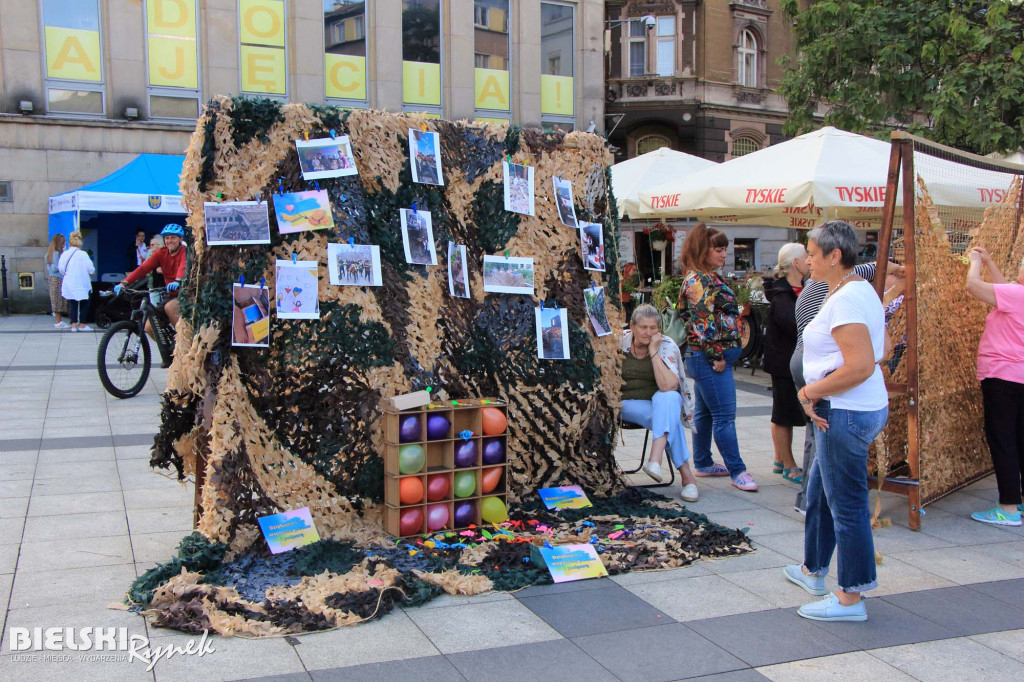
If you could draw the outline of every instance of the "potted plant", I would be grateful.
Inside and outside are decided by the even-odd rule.
[[[637,291],[639,283],[639,276],[637,268],[634,263],[626,263],[620,274],[620,300],[623,304],[627,303],[631,300],[631,296]]]
[[[669,228],[663,223],[659,222],[652,228],[644,228],[643,232],[648,235],[651,248],[657,251],[664,251],[670,242],[674,241],[675,236],[674,231]]]

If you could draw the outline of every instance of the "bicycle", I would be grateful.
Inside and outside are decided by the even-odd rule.
[[[151,350],[145,328],[148,320],[153,330],[163,367],[169,366],[173,356],[175,341],[175,333],[167,318],[151,301],[151,295],[164,292],[165,288],[143,289],[133,289],[126,286],[119,295],[130,297],[132,311],[130,319],[117,322],[111,325],[100,340],[97,353],[97,365],[100,381],[106,391],[117,398],[126,399],[136,396],[145,385],[151,370]]]

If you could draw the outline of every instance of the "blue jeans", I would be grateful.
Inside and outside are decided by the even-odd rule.
[[[673,463],[677,468],[681,466],[691,457],[686,444],[685,431],[681,421],[682,397],[678,391],[659,391],[649,400],[623,400],[621,415],[623,421],[639,425],[650,430],[654,439],[668,435],[667,448]]]
[[[712,435],[731,477],[736,476],[747,469],[740,455],[735,425],[736,409],[736,388],[732,369],[742,350],[738,348],[724,351],[726,369],[722,372],[715,372],[711,363],[703,353],[688,352],[685,359],[687,375],[694,379],[695,407],[693,443],[694,466],[698,468],[710,467],[713,463],[711,449]]]
[[[868,446],[884,428],[888,415],[888,407],[875,411],[862,411],[831,409],[829,402],[822,400],[815,407],[815,412],[829,422],[828,430],[815,429],[816,455],[808,477],[804,566],[814,575],[825,576],[833,553],[838,546],[838,585],[843,592],[856,593],[872,589],[877,586],[876,567],[870,519],[867,473]]]

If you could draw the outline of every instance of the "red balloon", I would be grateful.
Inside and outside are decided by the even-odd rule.
[[[481,484],[482,493],[486,494],[495,490],[499,484],[501,480],[504,467],[483,468]]]
[[[442,503],[429,506],[427,512],[427,523],[429,531],[434,531],[442,529],[447,525],[449,518],[448,504]]]
[[[507,427],[507,420],[505,415],[500,409],[492,407],[484,407],[481,411],[483,435],[488,436],[498,435],[504,433]]]
[[[422,508],[420,507],[403,510],[400,515],[399,534],[405,536],[420,534],[422,531],[424,517]]]
[[[444,499],[448,496],[450,489],[450,484],[448,474],[435,474],[427,477],[427,497],[429,501],[436,501]]]
[[[424,496],[424,488],[421,478],[414,476],[399,479],[399,497],[402,504],[415,504],[422,501]]]

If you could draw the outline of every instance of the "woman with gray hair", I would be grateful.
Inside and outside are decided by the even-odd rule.
[[[807,247],[811,278],[827,283],[828,291],[820,310],[804,331],[803,373],[807,382],[797,397],[814,426],[817,455],[808,476],[804,563],[784,567],[785,578],[823,599],[803,606],[797,611],[801,617],[821,621],[864,621],[867,616],[861,593],[878,586],[868,500],[867,473],[868,446],[885,426],[888,414],[888,396],[879,363],[883,360],[885,343],[884,310],[872,286],[853,271],[858,247],[853,227],[842,221],[831,221],[810,231]],[[824,581],[833,553],[838,548],[838,592],[826,592]]]
[[[622,420],[649,429],[654,437],[651,447],[650,459],[643,469],[655,481],[662,482],[661,460],[667,446],[674,465],[678,468],[682,485],[681,498],[689,503],[699,500],[696,480],[688,465],[690,454],[686,444],[685,431],[682,420],[691,421],[694,409],[693,402],[685,382],[685,373],[679,348],[671,338],[660,333],[661,316],[653,306],[646,304],[636,307],[631,316],[629,329],[624,332],[621,346],[622,356]]]

